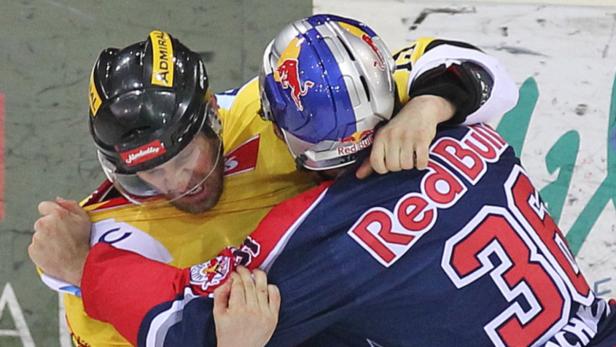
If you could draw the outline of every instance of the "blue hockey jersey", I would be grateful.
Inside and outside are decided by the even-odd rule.
[[[329,182],[276,206],[242,245],[225,249],[215,258],[187,269],[180,269],[150,260],[101,241],[92,250],[85,265],[82,290],[86,312],[92,317],[112,324],[130,341],[141,346],[215,346],[211,292],[226,280],[237,264],[266,270],[270,281],[280,287],[282,302],[279,324],[269,345],[276,346],[316,345],[325,346],[616,346],[616,321],[613,305],[595,296],[576,264],[564,237],[552,219],[512,150],[502,138],[487,125],[476,126],[441,129],[432,145],[428,170],[398,172],[357,181],[351,171],[333,183]]]

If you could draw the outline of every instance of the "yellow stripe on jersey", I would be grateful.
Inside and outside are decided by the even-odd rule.
[[[399,50],[394,54],[395,64],[395,68],[393,77],[396,84],[398,97],[399,101],[403,104],[407,103],[409,100],[410,89],[409,91],[409,80],[413,66],[417,61],[425,53],[427,46],[435,39],[430,37],[423,37],[413,42],[409,45]]]
[[[425,54],[427,46],[433,41],[434,41],[434,38],[428,37],[418,38],[414,43],[414,47],[415,47],[412,53],[411,60],[412,64],[416,63],[419,58],[424,54]]]

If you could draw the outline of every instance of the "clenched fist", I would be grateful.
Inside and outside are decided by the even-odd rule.
[[[381,174],[403,170],[409,170],[414,168],[423,169],[427,168],[429,157],[429,147],[436,134],[437,125],[452,118],[455,112],[455,107],[447,100],[439,96],[429,95],[420,95],[412,98],[395,117],[377,131],[372,147],[370,157],[366,159],[358,169],[356,173],[357,178],[362,179],[367,177],[374,171]]]
[[[58,198],[54,201],[43,201],[37,206],[41,216],[34,224],[35,233],[28,248],[29,255],[33,262],[48,275],[75,285],[80,285],[83,268],[90,246],[90,233],[91,223],[85,210],[75,201]]]

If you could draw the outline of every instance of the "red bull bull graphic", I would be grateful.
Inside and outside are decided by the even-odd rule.
[[[376,60],[373,62],[373,66],[381,71],[385,71],[385,59],[377,46],[371,36],[359,28],[355,26],[343,22],[339,22],[339,25],[355,36],[358,37],[369,46],[376,56]]]
[[[298,110],[303,112],[303,106],[301,98],[307,94],[309,89],[314,86],[314,82],[307,80],[302,83],[300,79],[298,64],[298,59],[303,39],[294,38],[290,43],[286,49],[282,53],[278,61],[278,66],[274,73],[274,80],[282,85],[283,89],[290,89],[291,96]]]
[[[351,135],[346,137],[341,140],[341,142],[345,143],[350,142],[358,142],[367,138],[373,134],[374,133],[374,129],[370,129],[370,130],[357,131]]]
[[[231,251],[228,248],[222,251],[219,256],[204,263],[192,266],[190,269],[190,282],[194,290],[198,293],[212,293],[215,289],[226,281],[235,267],[234,258]]]

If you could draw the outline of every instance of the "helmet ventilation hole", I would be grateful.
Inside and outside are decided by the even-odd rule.
[[[368,102],[372,101],[371,100],[371,97],[367,82],[364,76],[362,75],[360,78],[361,82],[367,97]]]
[[[345,42],[345,41],[338,37],[338,38],[340,42],[343,46],[345,49],[347,53],[350,57],[352,61],[355,61],[355,58],[352,52]]]

